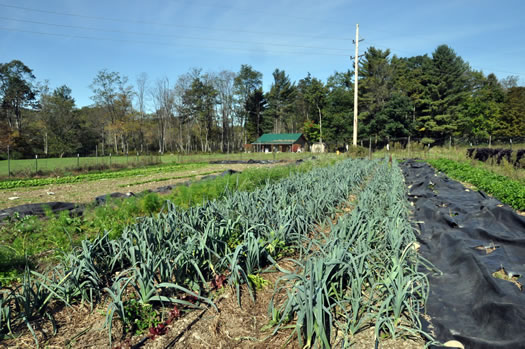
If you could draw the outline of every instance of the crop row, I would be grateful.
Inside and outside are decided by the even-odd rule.
[[[346,347],[351,344],[352,336],[364,328],[374,326],[376,339],[386,333],[393,337],[400,335],[424,335],[431,340],[429,335],[422,331],[419,315],[428,294],[428,283],[425,275],[418,271],[419,263],[413,230],[408,220],[409,210],[402,174],[396,164],[391,167],[385,162],[377,170],[376,174],[358,197],[357,205],[352,212],[340,218],[327,235],[322,234],[305,243],[304,260],[295,260],[295,271],[282,270],[286,274],[277,282],[276,295],[286,292],[285,302],[278,304],[271,304],[270,312],[276,325],[275,332],[290,321],[296,319],[294,327],[298,338],[305,340],[300,346],[311,347],[317,344],[321,347],[341,346]]]
[[[525,210],[525,186],[519,181],[513,180],[501,175],[496,174],[488,170],[471,166],[470,164],[446,159],[428,160],[428,162],[436,169],[445,173],[452,178],[469,183],[486,192],[496,197],[502,202],[507,204],[518,210]]]
[[[80,249],[68,255],[63,263],[47,274],[27,273],[23,283],[17,288],[3,292],[0,307],[0,327],[5,332],[9,332],[15,323],[25,323],[32,332],[31,320],[52,316],[47,307],[51,298],[68,305],[79,300],[93,305],[108,297],[109,303],[106,322],[111,340],[111,329],[115,316],[126,325],[131,322],[126,310],[131,302],[138,302],[142,306],[176,304],[192,307],[199,306],[187,301],[188,297],[214,306],[210,295],[209,280],[225,280],[239,291],[242,284],[251,285],[251,277],[290,247],[299,246],[314,224],[323,220],[360,185],[377,165],[363,160],[347,160],[327,168],[320,168],[250,192],[235,192],[220,201],[210,201],[199,207],[181,209],[169,203],[164,211],[155,218],[146,218],[127,228],[119,239],[110,240],[106,234],[92,241],[83,241]],[[22,309],[14,314],[13,309]]]
[[[133,169],[129,169],[117,171],[111,171],[85,174],[74,176],[53,177],[45,178],[26,179],[16,180],[10,180],[0,181],[0,190],[5,189],[11,189],[25,187],[33,187],[57,184],[65,184],[99,180],[104,179],[110,179],[142,175],[155,174],[161,172],[179,171],[203,167],[206,163],[195,163],[191,164],[177,164],[165,166],[159,166]]]

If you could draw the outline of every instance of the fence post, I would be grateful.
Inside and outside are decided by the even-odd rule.
[[[80,168],[79,161],[79,153],[77,153],[77,168],[81,169]]]
[[[136,162],[138,166],[139,158],[139,153],[137,150],[136,157]]]
[[[451,148],[452,141],[451,136],[449,136],[449,151]]]
[[[127,150],[126,151],[127,164],[129,165],[129,154]]]
[[[371,136],[369,139],[369,160],[372,160],[372,153],[371,140]]]
[[[410,157],[410,146],[411,136],[408,136],[407,149],[409,159]]]
[[[10,147],[8,144],[7,148],[8,162],[8,176],[9,178],[11,174],[10,167],[11,169],[10,162]]]
[[[110,153],[109,156],[109,165],[111,168],[112,162],[112,153]]]
[[[38,156],[39,155],[35,154],[35,172],[38,172]]]
[[[512,149],[512,139],[510,139],[510,149]]]

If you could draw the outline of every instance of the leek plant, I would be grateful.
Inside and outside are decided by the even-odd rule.
[[[285,274],[276,285],[274,298],[269,307],[269,315],[276,320],[274,332],[293,321],[294,333],[305,347],[332,347],[337,339],[343,347],[350,346],[354,335],[367,327],[374,326],[376,338],[386,335],[392,336],[421,334],[431,340],[430,335],[422,331],[419,318],[428,294],[428,282],[425,274],[419,271],[420,261],[412,245],[415,241],[415,235],[408,219],[409,211],[402,174],[396,163],[391,166],[385,161],[378,165],[368,184],[359,193],[356,207],[349,213],[339,218],[336,224],[331,225],[329,233],[312,237],[309,242],[304,244],[303,259],[294,261],[296,268],[292,271],[282,270]],[[285,290],[287,294],[279,305],[276,300]],[[345,334],[344,338],[335,338],[338,330]]]
[[[246,285],[253,297],[255,290],[249,275],[256,275],[285,252],[296,251],[303,257],[309,252],[304,246],[309,240],[308,235],[314,227],[336,213],[337,206],[345,202],[350,194],[360,191],[364,180],[379,169],[377,162],[349,159],[328,167],[314,169],[259,188],[249,192],[230,192],[221,200],[205,202],[200,206],[183,209],[169,202],[157,216],[144,217],[125,229],[119,239],[111,240],[107,231],[91,241],[83,241],[80,247],[64,257],[63,262],[52,271],[57,276],[39,282],[47,285],[41,290],[55,290],[51,294],[54,299],[67,305],[76,300],[93,305],[104,299],[109,299],[106,323],[111,340],[112,322],[117,318],[124,323],[128,322],[124,305],[130,299],[137,299],[140,303],[164,306],[175,304],[193,307],[200,306],[184,300],[189,297],[214,308],[209,281],[227,279],[228,284],[236,288],[239,302],[242,285]],[[346,260],[340,261],[351,248],[347,242],[345,249],[322,250],[321,254],[305,264],[314,277],[288,276],[288,280],[303,284],[302,291],[294,297],[317,307],[314,313],[305,312],[299,327],[305,326],[306,330],[301,332],[310,344],[318,337],[325,345],[331,341],[329,329],[334,322],[334,311],[346,303],[340,295],[344,290],[352,273],[352,264]],[[288,312],[295,312],[298,306],[291,304]],[[8,323],[4,314],[14,315],[3,312],[1,324]],[[344,233],[338,232],[343,242]],[[287,312],[279,307],[279,313]]]

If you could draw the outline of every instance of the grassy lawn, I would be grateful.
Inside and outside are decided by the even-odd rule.
[[[38,171],[43,175],[55,174],[55,172],[63,173],[74,172],[78,170],[87,171],[91,168],[95,168],[105,166],[113,166],[140,167],[154,163],[161,163],[166,164],[204,162],[226,160],[247,160],[251,159],[258,160],[295,160],[311,156],[311,153],[229,153],[212,153],[208,154],[192,154],[186,155],[170,154],[150,156],[146,155],[138,156],[134,155],[124,156],[87,157],[49,158],[11,160],[10,165],[11,173],[18,177],[26,177],[31,175]],[[8,161],[3,159],[0,163],[0,178],[8,177]]]

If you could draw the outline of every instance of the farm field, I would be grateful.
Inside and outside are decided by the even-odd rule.
[[[326,166],[332,163],[337,159],[328,157],[322,160],[306,161],[299,164],[286,164],[280,163],[272,165],[250,164],[232,165],[243,172],[230,175],[224,175],[199,181],[195,173],[190,173],[191,177],[178,174],[169,180],[170,186],[166,186],[166,178],[146,180],[142,177],[134,179],[139,186],[148,185],[163,186],[165,193],[143,192],[125,199],[109,199],[108,204],[98,205],[90,198],[86,205],[81,204],[82,216],[71,215],[66,211],[55,214],[47,212],[45,220],[35,216],[5,218],[0,228],[0,263],[3,276],[11,278],[23,269],[26,259],[32,260],[44,254],[46,259],[68,252],[83,239],[96,237],[101,231],[107,231],[110,237],[119,237],[125,226],[135,222],[140,217],[158,213],[168,199],[179,207],[187,208],[203,204],[208,200],[218,199],[235,190],[250,191],[260,186],[268,184],[296,173],[306,172],[315,167]],[[116,187],[108,184],[108,190],[129,190],[126,184]],[[236,172],[229,167],[227,172],[221,168],[219,173]],[[185,185],[173,183],[183,180]],[[90,196],[94,193],[88,190]],[[213,165],[221,167],[225,165]]]
[[[274,289],[268,312],[256,326],[258,336],[264,332],[265,339],[248,339],[244,346],[255,344],[265,345],[278,333],[282,341],[274,344],[297,343],[301,346],[310,345],[350,344],[357,333],[373,325],[375,334],[369,339],[386,337],[419,336],[421,329],[418,316],[427,294],[426,278],[417,269],[418,261],[415,246],[415,236],[408,220],[408,207],[401,172],[395,163],[360,160],[346,160],[329,167],[318,168],[251,192],[235,192],[223,199],[185,210],[171,204],[160,216],[143,219],[127,228],[118,240],[108,240],[107,235],[82,243],[82,248],[72,253],[50,272],[26,274],[21,284],[5,294],[2,306],[3,324],[10,320],[11,328],[29,328],[27,334],[16,342],[35,346],[34,338],[44,341],[41,330],[48,328],[50,316],[59,319],[58,334],[47,339],[45,345],[67,345],[73,337],[77,344],[89,339],[90,344],[101,347],[124,340],[136,344],[148,330],[151,337],[162,337],[166,327],[177,324],[191,308],[197,307],[213,316],[222,297],[230,297],[241,305],[256,301],[258,292]],[[93,321],[103,320],[106,329],[101,333],[100,326],[88,326],[74,334],[62,314],[79,308],[78,303],[90,304],[106,316]],[[24,300],[28,306],[23,314],[7,311]],[[269,285],[265,272],[274,270],[275,285]],[[232,346],[240,341],[222,336]],[[404,292],[408,286],[412,293]]]
[[[272,165],[218,164],[194,163],[189,164],[165,166],[159,167],[151,167],[105,173],[55,178],[31,179],[20,181],[13,181],[12,185],[21,185],[20,187],[5,189],[0,189],[0,208],[29,203],[60,201],[82,203],[91,202],[96,196],[103,195],[118,191],[127,192],[139,192],[165,185],[175,184],[207,175],[220,173],[228,169],[239,171],[249,168],[267,167]],[[19,197],[15,200],[8,200],[13,197]],[[6,182],[0,182],[0,186]]]
[[[512,209],[481,193],[470,190],[434,171],[426,163],[410,161],[400,166],[396,160],[364,160],[336,157],[322,161],[308,161],[292,167],[274,167],[252,171],[281,171],[273,175],[274,181],[237,187],[232,191],[206,197],[213,187],[204,185],[201,198],[188,205],[172,196],[162,210],[128,223],[118,235],[107,233],[91,237],[59,259],[23,273],[19,281],[3,286],[0,307],[0,329],[6,345],[80,347],[87,343],[96,347],[178,347],[301,348],[305,347],[400,348],[422,348],[429,344],[457,340],[469,344],[508,342],[517,331],[490,334],[508,320],[518,329],[523,306],[523,294],[514,294],[523,282],[518,276],[521,244],[519,222],[525,223]],[[461,277],[466,283],[448,288],[450,277],[459,272],[450,260],[477,247],[493,251],[503,244],[510,255],[502,259],[501,270],[491,270],[493,261],[482,268],[483,279],[494,277],[500,288],[499,297],[515,307],[518,318],[502,320],[485,312],[479,313],[486,336],[462,325],[477,320],[466,317],[455,331],[454,313],[442,315],[443,302],[454,304],[454,290],[464,288],[461,304],[479,301],[468,296],[492,283],[471,283],[468,274]],[[448,246],[446,240],[436,239],[437,234],[446,235],[451,228],[458,234],[486,231],[471,242]],[[477,275],[478,271],[461,262],[459,268],[470,275]],[[504,234],[506,240],[493,244],[498,234]],[[455,255],[443,260],[443,248]],[[442,159],[441,165],[462,164]],[[455,335],[459,329],[466,337]],[[482,296],[481,302],[493,300]],[[446,245],[437,247],[435,240]]]

